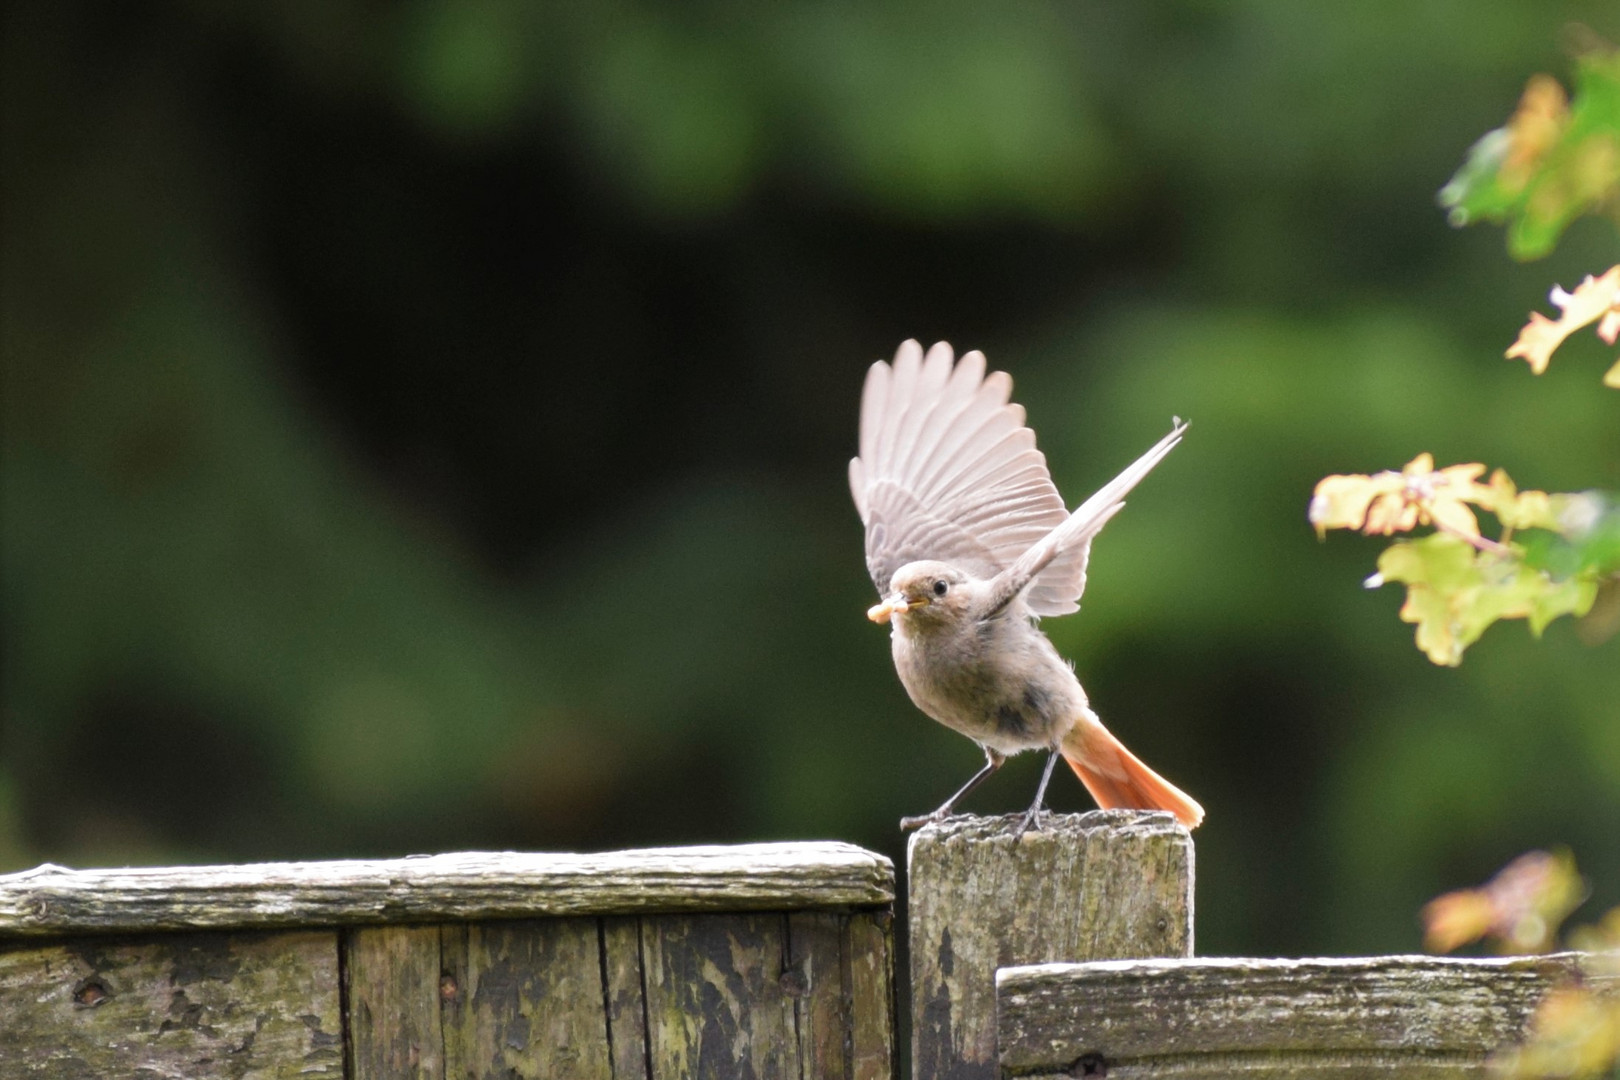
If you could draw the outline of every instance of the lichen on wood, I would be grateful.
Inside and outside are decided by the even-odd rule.
[[[0,952],[0,1074],[7,1078],[218,1077],[227,1080],[272,1080],[343,1075],[337,936],[333,931],[269,933],[76,938],[47,944],[14,942]]]

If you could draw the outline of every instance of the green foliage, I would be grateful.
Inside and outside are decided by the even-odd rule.
[[[1337,527],[1388,535],[1431,524],[1438,531],[1422,539],[1397,541],[1381,555],[1369,588],[1391,580],[1408,585],[1400,618],[1417,625],[1416,644],[1435,664],[1455,667],[1484,630],[1500,619],[1525,618],[1535,638],[1560,614],[1586,615],[1602,590],[1620,590],[1620,522],[1614,497],[1597,490],[1574,496],[1519,490],[1501,469],[1486,486],[1477,482],[1484,465],[1460,465],[1436,471],[1432,455],[1422,454],[1399,472],[1328,476],[1318,483],[1307,515],[1320,536]],[[1578,61],[1577,97],[1571,110],[1558,83],[1545,74],[1532,78],[1512,122],[1479,140],[1464,166],[1440,194],[1455,226],[1480,218],[1511,221],[1508,246],[1520,259],[1545,256],[1574,217],[1593,210],[1620,211],[1620,50],[1593,48]],[[1546,371],[1552,354],[1573,331],[1597,322],[1599,336],[1612,345],[1620,333],[1620,265],[1599,276],[1590,275],[1571,293],[1555,287],[1551,299],[1562,311],[1557,321],[1535,312],[1505,356],[1525,359],[1536,375]],[[1483,539],[1471,503],[1495,513],[1505,530],[1498,541]],[[1620,621],[1606,611],[1588,636],[1600,641],[1620,630]],[[1605,385],[1620,386],[1619,362],[1604,377]],[[1514,530],[1535,530],[1512,543]]]
[[[1573,101],[1566,100],[1562,86],[1545,74],[1530,81],[1515,117],[1506,126],[1489,132],[1475,144],[1461,168],[1439,194],[1440,204],[1449,208],[1452,225],[1463,226],[1482,220],[1507,224],[1508,249],[1515,258],[1527,260],[1547,256],[1570,223],[1586,212],[1602,212],[1620,224],[1620,50],[1599,45],[1577,59]]]
[[[1368,588],[1399,581],[1409,588],[1399,617],[1417,625],[1416,644],[1436,665],[1457,666],[1465,651],[1493,622],[1523,617],[1537,638],[1551,620],[1563,614],[1586,615],[1601,589],[1620,581],[1620,558],[1616,558],[1614,501],[1598,492],[1554,496],[1540,491],[1519,491],[1504,471],[1497,469],[1488,485],[1477,482],[1485,467],[1477,463],[1435,470],[1432,455],[1422,454],[1399,472],[1330,476],[1318,483],[1308,514],[1319,535],[1336,528],[1360,529],[1367,533],[1389,535],[1432,524],[1437,531],[1421,539],[1397,541],[1378,558],[1378,573],[1367,580]],[[1472,505],[1495,514],[1504,529],[1499,540],[1484,539]],[[1605,638],[1616,628],[1607,624],[1597,633]]]
[[[1532,567],[1513,554],[1477,550],[1464,539],[1445,533],[1436,533],[1416,540],[1398,541],[1380,555],[1378,580],[1406,583],[1407,596],[1400,613],[1402,620],[1417,624],[1416,645],[1436,663],[1453,666],[1461,662],[1463,651],[1498,619],[1526,618],[1533,635],[1539,637],[1549,621],[1563,614],[1584,615],[1591,607],[1597,591],[1597,582],[1586,578],[1558,578]]]

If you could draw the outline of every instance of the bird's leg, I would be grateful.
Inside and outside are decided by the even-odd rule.
[[[937,824],[950,816],[956,803],[972,791],[985,779],[1000,768],[1006,760],[1005,756],[985,746],[986,764],[941,806],[928,815],[902,818],[900,825],[903,831],[910,831],[929,824]]]
[[[1033,803],[1022,819],[1014,834],[1014,841],[1018,840],[1028,829],[1037,824],[1043,811],[1045,794],[1056,763],[1060,755],[1059,750],[1053,749],[1049,754]]]

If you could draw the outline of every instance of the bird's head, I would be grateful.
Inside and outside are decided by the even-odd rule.
[[[934,561],[919,561],[903,565],[892,577],[889,591],[881,602],[868,610],[868,619],[881,623],[903,618],[907,624],[916,625],[942,624],[959,619],[967,611],[970,578],[960,570],[946,563]]]

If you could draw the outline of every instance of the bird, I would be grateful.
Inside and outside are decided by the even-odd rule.
[[[893,660],[908,697],[925,715],[975,741],[985,754],[985,765],[931,814],[901,819],[903,831],[946,820],[957,803],[1017,753],[1042,749],[1049,753],[1034,801],[1019,823],[1017,836],[1039,822],[1055,762],[1064,758],[1101,808],[1166,810],[1188,829],[1201,824],[1205,812],[1197,802],[1144,764],[1101,724],[1072,668],[1038,627],[1039,618],[1073,613],[1085,586],[1091,540],[1124,506],[1123,499],[1181,440],[1189,425],[1176,417],[1171,432],[1072,512],[1067,511],[1020,406],[1010,401],[1012,380],[1004,371],[986,372],[986,358],[976,349],[958,359],[944,341],[924,352],[919,342],[908,339],[889,362],[877,360],[867,372],[860,405],[859,454],[849,462],[849,485],[864,528],[866,565],[880,598],[867,617],[890,625]]]

